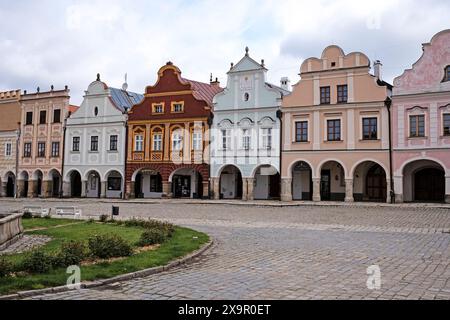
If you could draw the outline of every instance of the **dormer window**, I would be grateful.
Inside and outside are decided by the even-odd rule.
[[[443,82],[445,82],[450,81],[450,66],[447,66],[445,69],[444,78]]]
[[[153,104],[152,105],[152,113],[155,114],[163,114],[164,112],[164,103],[155,103]]]
[[[180,113],[184,112],[184,102],[174,102],[172,103],[171,112],[174,113]]]

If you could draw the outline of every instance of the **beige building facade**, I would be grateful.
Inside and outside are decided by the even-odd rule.
[[[374,65],[375,75],[370,74],[371,62],[365,54],[358,52],[347,54],[337,46],[329,46],[323,52],[321,58],[309,58],[303,62],[300,72],[301,79],[293,88],[293,92],[284,98],[282,106],[283,118],[282,143],[282,201],[301,200],[326,201],[390,201],[391,188],[390,167],[390,141],[389,114],[391,86],[381,80],[381,64],[377,60]]]
[[[14,91],[0,92],[0,184],[0,197],[15,197],[16,181],[16,177],[17,173],[16,168],[17,156],[17,145],[19,133],[21,112],[20,103],[21,90],[12,90]]]
[[[38,89],[36,93],[24,93],[21,98],[21,132],[19,152],[19,171],[18,169],[17,193],[19,197],[58,197],[61,193],[62,181],[61,177],[63,162],[63,150],[64,120],[68,117],[71,110],[69,103],[69,88],[57,91],[52,88],[50,91],[42,92]]]

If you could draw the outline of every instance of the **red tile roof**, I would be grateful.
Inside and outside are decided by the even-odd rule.
[[[215,95],[223,91],[224,89],[217,85],[213,85],[183,78],[182,77],[182,81],[190,83],[192,85],[193,93],[194,97],[199,100],[202,100],[208,103],[208,105],[212,106],[213,99]]]
[[[79,108],[79,106],[71,105],[69,105],[69,112],[72,114],[78,110]]]

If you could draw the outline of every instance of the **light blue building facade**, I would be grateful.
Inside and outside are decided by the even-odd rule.
[[[211,186],[214,199],[229,199],[258,200],[279,198],[280,190],[280,109],[283,96],[289,93],[289,82],[287,78],[281,79],[281,86],[276,86],[267,82],[267,70],[262,59],[261,64],[250,58],[248,48],[246,48],[246,54],[236,65],[232,64],[228,76],[226,89],[214,97],[214,117],[211,129],[211,146],[210,150],[211,174]]]

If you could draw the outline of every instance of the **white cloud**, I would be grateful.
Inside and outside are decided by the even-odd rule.
[[[310,55],[319,56],[325,46],[334,42],[342,46],[346,52],[356,50],[365,52],[372,58],[381,58],[389,76],[401,73],[404,67],[410,66],[420,53],[420,43],[429,41],[432,35],[446,27],[449,6],[446,1],[384,0],[363,2],[355,0],[329,1],[285,0],[281,1],[237,0],[150,1],[146,0],[123,1],[117,0],[44,0],[38,1],[25,0],[3,4],[0,8],[0,50],[1,90],[20,88],[31,90],[37,87],[46,88],[53,84],[57,87],[70,86],[74,103],[80,103],[85,89],[98,72],[109,85],[120,87],[127,71],[131,91],[142,92],[147,85],[155,83],[158,68],[170,59],[180,67],[184,76],[201,81],[208,81],[210,71],[224,83],[230,62],[237,62],[243,55],[245,46],[249,45],[251,56],[258,60],[264,58],[269,69],[269,80],[275,83],[285,74],[296,82],[301,61]]]

